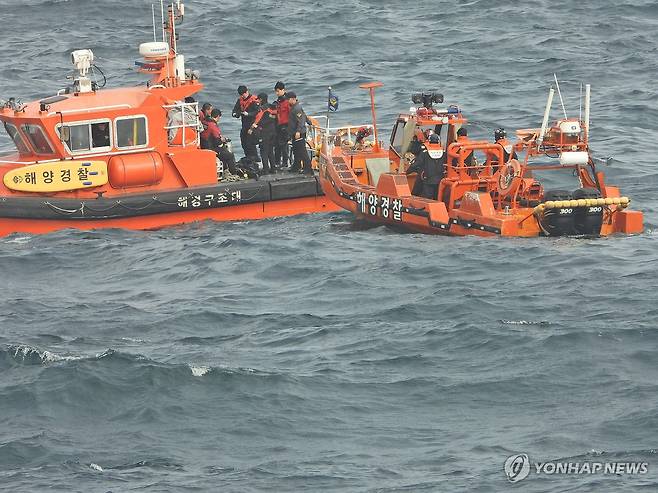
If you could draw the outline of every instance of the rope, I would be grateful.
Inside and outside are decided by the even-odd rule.
[[[617,205],[625,209],[630,203],[630,199],[627,197],[615,197],[613,198],[576,199],[557,201],[550,201],[537,205],[533,210],[534,214],[540,213],[546,210],[556,208],[568,208],[583,207],[602,206]]]
[[[235,182],[243,180],[244,178],[238,175],[231,174],[229,170],[226,170],[223,175],[221,182]]]
[[[49,202],[44,202],[44,206],[45,205],[49,207],[56,212],[60,213],[64,213],[70,215],[74,214],[78,212],[83,212],[84,208],[84,205],[81,205],[79,208],[72,210],[61,208],[54,205]]]

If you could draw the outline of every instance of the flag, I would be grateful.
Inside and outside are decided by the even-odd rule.
[[[333,93],[331,89],[329,89],[328,102],[328,110],[334,112],[338,111],[339,102],[339,98]]]

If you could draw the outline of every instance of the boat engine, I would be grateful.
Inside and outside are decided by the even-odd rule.
[[[546,209],[539,219],[540,225],[545,234],[549,236],[564,236],[576,234],[575,223],[575,208],[571,207],[557,208]],[[544,201],[567,201],[573,198],[571,191],[557,190],[545,191]]]
[[[599,235],[601,230],[603,219],[603,205],[594,206],[578,207],[574,209],[574,226],[577,234],[588,235]],[[598,190],[594,188],[582,188],[573,191],[573,199],[591,199],[600,198],[600,194]]]

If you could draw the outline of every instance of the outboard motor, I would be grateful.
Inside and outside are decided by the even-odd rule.
[[[588,235],[600,235],[603,218],[603,205],[597,205],[599,206],[578,207],[574,209],[574,225],[577,234]],[[600,192],[594,188],[583,188],[573,191],[573,199],[591,199],[600,198]]]
[[[540,224],[545,233],[550,236],[564,236],[576,234],[575,223],[575,208],[571,207],[565,208],[553,208],[545,210],[540,218]],[[545,191],[544,198],[545,201],[558,201],[571,200],[573,197],[571,191],[557,190]]]

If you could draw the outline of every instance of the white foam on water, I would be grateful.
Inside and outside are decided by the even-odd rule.
[[[41,354],[41,358],[44,363],[49,363],[66,360],[67,358],[47,350],[46,350]]]
[[[193,375],[199,377],[204,375],[208,373],[211,369],[210,367],[206,366],[198,366],[188,365]]]
[[[13,357],[16,359],[20,357],[23,361],[32,355],[37,355],[43,364],[53,363],[63,361],[73,361],[82,359],[82,356],[63,356],[47,350],[42,351],[36,348],[26,345],[21,345],[13,347]]]
[[[122,337],[121,340],[129,342],[138,343],[145,343],[146,341],[142,339],[127,337]]]
[[[32,238],[31,236],[18,236],[18,237],[7,239],[6,242],[9,243],[24,244],[29,242]]]
[[[112,355],[116,352],[112,349],[111,348],[107,349],[101,353],[97,353],[95,357],[97,359],[101,359]]]
[[[101,472],[103,472],[103,468],[99,465],[95,463],[90,463],[89,466],[92,469]]]
[[[501,320],[501,323],[508,325],[541,325],[548,324],[548,322],[546,321],[534,321],[520,320],[516,321],[512,320]]]

